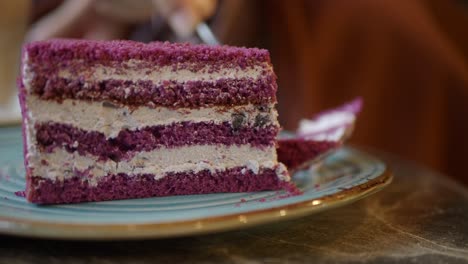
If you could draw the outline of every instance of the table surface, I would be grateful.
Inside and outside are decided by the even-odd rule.
[[[294,220],[223,233],[182,238],[159,240],[100,242],[74,242],[19,238],[4,236],[0,236],[0,263],[166,263],[345,263],[468,263],[468,190],[463,187],[432,171],[389,155],[379,154],[390,166],[394,172],[394,182],[383,191],[348,206]]]

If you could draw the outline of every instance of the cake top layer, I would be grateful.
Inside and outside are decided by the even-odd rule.
[[[213,62],[233,63],[241,67],[245,67],[264,62],[270,63],[270,59],[269,52],[264,49],[239,47],[198,45],[186,43],[152,42],[148,44],[144,43],[126,40],[110,41],[104,41],[69,39],[55,39],[43,41],[33,42],[26,45],[24,50],[28,55],[32,62],[74,60],[78,59],[88,61],[97,61],[102,65],[107,61],[111,62],[129,60],[137,60],[148,61],[156,65],[169,65],[177,63],[196,62],[204,62],[208,63]]]

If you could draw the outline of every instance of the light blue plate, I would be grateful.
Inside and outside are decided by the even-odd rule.
[[[303,191],[303,195],[289,196],[284,191],[278,192],[234,193],[164,197],[67,205],[39,206],[30,204],[22,197],[15,195],[15,192],[24,190],[25,186],[21,133],[18,127],[12,128],[0,128],[0,232],[17,235],[69,239],[99,239],[165,237],[226,230],[284,219],[288,219],[334,207],[357,200],[386,186],[392,178],[384,163],[360,151],[350,148],[344,148],[325,159],[322,166],[317,170],[311,168],[297,173],[293,176],[294,183]]]

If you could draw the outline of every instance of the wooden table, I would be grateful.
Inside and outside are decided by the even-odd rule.
[[[394,182],[383,191],[351,205],[295,220],[224,233],[173,239],[138,241],[92,242],[72,242],[29,239],[0,236],[0,263],[152,263],[468,263],[468,190],[463,187],[432,171],[388,155],[379,154],[393,169],[395,176]]]

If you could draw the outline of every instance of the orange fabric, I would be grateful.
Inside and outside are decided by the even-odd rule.
[[[263,13],[258,14],[258,25],[263,26],[263,32],[255,37],[262,37],[262,45],[270,49],[276,71],[279,77],[279,99],[280,121],[287,129],[293,129],[300,118],[309,116],[323,109],[337,105],[361,94],[365,100],[365,107],[356,129],[352,142],[391,152],[408,159],[420,162],[447,173],[468,184],[464,166],[468,164],[468,142],[465,138],[468,134],[468,5],[460,1],[395,1],[391,0],[315,1],[263,1]]]

